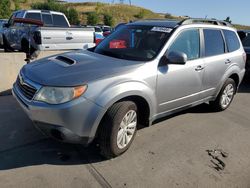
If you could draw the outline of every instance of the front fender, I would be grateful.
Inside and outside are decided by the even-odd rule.
[[[150,108],[150,115],[156,111],[152,107],[157,105],[154,104],[156,104],[155,91],[145,84],[141,82],[135,81],[129,81],[131,82],[127,82],[121,83],[110,88],[106,90],[97,98],[96,103],[101,106],[107,109],[113,105],[116,102],[124,98],[131,96],[139,96],[145,99],[147,102]]]
[[[130,81],[128,82],[124,82],[108,88],[108,89],[101,93],[95,101],[96,104],[104,108],[105,110],[100,113],[102,114],[98,114],[98,116],[92,128],[91,135],[95,135],[95,134],[102,119],[106,112],[113,104],[122,99],[127,97],[134,96],[138,96],[144,98],[147,102],[149,106],[150,110],[150,114],[149,118],[151,118],[156,112],[156,101],[154,89],[152,89],[144,83],[135,81]]]

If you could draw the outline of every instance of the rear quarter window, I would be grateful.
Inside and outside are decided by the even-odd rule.
[[[238,38],[235,32],[228,30],[223,30],[223,31],[227,45],[228,50],[229,52],[233,52],[239,49],[240,49],[240,43]]]
[[[52,16],[53,18],[53,23],[55,27],[69,27],[69,26],[64,16],[62,15],[53,14]]]
[[[205,49],[205,56],[208,57],[213,56],[220,55],[225,53],[225,45],[224,40],[222,35],[221,30],[211,29],[204,29],[203,31],[204,35]]]

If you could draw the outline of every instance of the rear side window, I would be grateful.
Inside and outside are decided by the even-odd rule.
[[[63,15],[59,15],[53,14],[53,18],[54,26],[57,27],[69,27],[67,22],[64,16]]]
[[[193,60],[199,58],[200,54],[200,37],[199,30],[197,29],[193,29],[191,30],[187,30],[182,32],[173,43],[170,47],[168,51],[169,52],[176,51],[183,52],[187,55],[188,59],[189,60]]]
[[[214,56],[218,55],[226,53],[225,52],[225,47],[224,40],[222,34],[220,30],[206,29],[203,30],[204,34],[205,50],[205,56],[207,57]]]
[[[27,13],[25,17],[25,18],[37,20],[41,21],[41,14],[39,13]]]
[[[53,24],[52,20],[52,16],[49,14],[42,14],[42,19],[45,26],[52,26]]]
[[[227,30],[223,30],[223,31],[227,45],[229,53],[230,52],[232,52],[238,50],[240,47],[240,43],[238,38],[235,32]]]

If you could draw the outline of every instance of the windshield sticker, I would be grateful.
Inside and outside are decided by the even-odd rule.
[[[173,29],[172,28],[160,27],[154,27],[150,30],[152,31],[159,32],[170,33]]]

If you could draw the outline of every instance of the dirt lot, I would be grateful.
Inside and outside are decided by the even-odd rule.
[[[54,141],[43,136],[33,127],[31,122],[11,96],[0,97],[0,187],[47,187],[160,187],[250,187],[250,81],[244,83],[231,106],[227,111],[219,113],[212,113],[205,104],[186,111],[175,116],[167,118],[151,127],[140,130],[130,150],[122,156],[112,160],[104,160],[98,153],[98,148],[94,147],[84,148],[80,146],[63,144]],[[226,165],[224,170],[216,170],[216,165],[210,161],[218,162],[206,153],[210,149],[221,149],[229,154],[227,158],[219,157]]]

